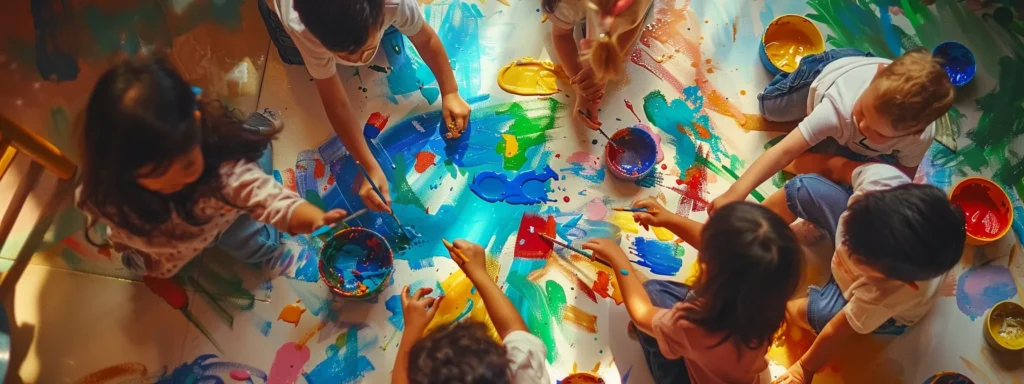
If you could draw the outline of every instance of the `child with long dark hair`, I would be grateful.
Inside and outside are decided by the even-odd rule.
[[[168,278],[204,249],[216,245],[241,260],[253,262],[265,260],[276,254],[282,232],[308,233],[323,225],[338,221],[346,214],[338,209],[325,213],[275,181],[258,162],[269,159],[269,144],[281,128],[261,130],[248,127],[218,102],[202,100],[190,84],[165,61],[158,59],[126,60],[106,71],[99,79],[89,99],[80,136],[82,183],[77,192],[77,204],[89,217],[89,229],[102,222],[108,225],[107,240],[122,254],[125,265],[131,270],[159,278]]]
[[[692,285],[666,280],[651,280],[641,283],[627,256],[615,242],[605,239],[593,239],[582,245],[614,268],[627,310],[630,315],[652,374],[656,383],[769,383],[765,354],[785,319],[786,303],[798,288],[800,273],[800,248],[795,235],[784,221],[770,210],[753,203],[739,202],[724,206],[704,224],[670,213],[654,200],[648,199],[635,202],[633,206],[647,208],[649,213],[636,213],[633,218],[645,226],[655,226],[667,228],[698,250],[699,273]]]

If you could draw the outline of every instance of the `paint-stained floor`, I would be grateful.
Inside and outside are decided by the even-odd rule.
[[[427,22],[439,32],[452,59],[461,94],[473,106],[472,125],[463,141],[447,142],[440,133],[436,83],[407,40],[385,35],[383,52],[370,67],[339,69],[379,161],[389,170],[397,215],[421,235],[396,253],[396,278],[374,301],[335,299],[318,279],[319,241],[305,236],[286,239],[283,257],[259,266],[242,265],[220,255],[206,255],[182,271],[183,288],[150,290],[76,235],[29,266],[17,290],[15,340],[33,340],[18,374],[25,382],[119,383],[142,377],[168,383],[217,378],[229,382],[388,383],[402,323],[397,294],[405,285],[433,287],[447,296],[434,324],[466,318],[486,319],[485,309],[440,242],[441,238],[477,241],[487,248],[500,284],[522,313],[530,329],[548,345],[552,379],[580,371],[594,372],[610,383],[651,383],[637,343],[625,332],[628,318],[608,269],[595,264],[572,264],[519,242],[521,220],[548,226],[575,243],[594,236],[618,239],[648,278],[684,280],[693,275],[696,252],[667,232],[640,229],[628,215],[608,210],[643,197],[656,197],[678,213],[704,221],[707,202],[726,189],[778,134],[759,130],[756,95],[771,79],[756,57],[763,29],[777,15],[795,13],[815,19],[831,46],[854,47],[890,58],[915,46],[957,40],[971,47],[979,61],[979,74],[972,84],[961,90],[949,124],[960,150],[954,153],[935,143],[918,178],[945,188],[970,174],[992,177],[1009,192],[1018,216],[1014,232],[989,247],[969,247],[931,314],[901,337],[877,336],[844,350],[843,356],[826,368],[814,382],[920,383],[941,371],[960,372],[980,383],[1019,383],[1024,375],[1024,358],[993,353],[982,339],[981,315],[1001,300],[1021,300],[1024,257],[1018,246],[1024,233],[1023,129],[1020,106],[1024,99],[1022,22],[1016,9],[993,2],[939,0],[929,8],[916,1],[796,0],[660,1],[627,65],[627,78],[611,86],[600,113],[606,132],[641,124],[658,136],[661,160],[653,177],[629,184],[606,174],[603,157],[605,138],[570,119],[574,98],[562,92],[549,97],[518,97],[500,90],[494,78],[501,67],[522,57],[550,58],[551,46],[538,1],[422,0]],[[272,48],[254,67],[263,69],[257,101],[242,104],[279,111],[286,128],[275,148],[274,165],[282,181],[315,203],[355,211],[362,205],[351,189],[357,171],[334,137],[309,76],[301,66],[288,66]],[[478,174],[489,171],[513,176],[532,171],[543,175],[549,169],[558,176],[541,180],[545,188],[508,187],[511,194],[544,198],[546,204],[524,205],[485,201],[468,188]],[[813,335],[787,332],[768,355],[777,374],[809,346]],[[801,227],[815,271],[805,280],[819,284],[825,281],[829,246]],[[397,229],[382,215],[366,215],[355,221],[394,240]],[[772,179],[748,198],[758,202],[782,184]],[[260,21],[249,14],[243,25]]]

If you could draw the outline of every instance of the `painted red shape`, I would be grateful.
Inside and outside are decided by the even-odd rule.
[[[533,259],[543,259],[547,258],[554,245],[537,234],[542,233],[553,236],[555,235],[555,221],[550,215],[546,218],[532,214],[524,214],[521,219],[514,249],[514,257]],[[535,231],[530,231],[531,226]]]
[[[326,168],[324,163],[320,158],[314,159],[315,164],[313,173],[315,178],[319,179],[324,177],[326,173]]]
[[[582,292],[593,302],[597,303],[597,298],[593,289],[580,279],[577,277],[576,282],[577,286],[580,290]]]
[[[160,279],[144,275],[143,280],[144,284],[153,292],[165,300],[172,308],[181,310],[187,308],[188,304],[188,297],[186,292],[183,287],[176,282],[170,279]]]
[[[635,111],[632,103],[628,100],[624,100],[625,104],[625,105],[634,116],[637,120],[639,122],[641,121]]]
[[[249,380],[251,376],[249,372],[244,370],[237,369],[232,371],[228,374],[233,380],[240,381],[245,381]]]
[[[307,345],[300,345],[293,342],[287,342],[282,345],[276,353],[275,358],[271,366],[266,382],[280,384],[295,384],[302,371],[303,367],[309,360],[311,352]]]
[[[563,201],[567,203],[570,202],[570,198],[567,196],[566,195],[563,199]]]
[[[379,130],[383,130],[386,126],[388,122],[390,115],[385,115],[378,112],[372,112],[368,119],[366,123],[375,127],[379,129]]]
[[[286,188],[294,192],[297,191],[296,182],[296,175],[294,169],[289,168],[281,172],[282,178],[282,185]]]
[[[594,292],[604,298],[609,298],[610,296],[609,290],[611,281],[610,275],[604,271],[598,271],[597,278],[593,284],[593,288]]]
[[[328,176],[327,183],[325,183],[329,186],[334,185],[336,181],[335,180],[333,173],[330,173]]]
[[[993,199],[986,186],[976,184],[963,186],[960,191],[954,194],[951,199],[954,203],[958,204],[965,213],[966,225],[966,231],[974,237],[989,239],[999,234],[1008,226],[1008,217]]]
[[[415,163],[414,168],[418,173],[422,173],[429,169],[430,167],[434,165],[437,157],[434,153],[427,151],[421,151],[416,155],[416,159]]]

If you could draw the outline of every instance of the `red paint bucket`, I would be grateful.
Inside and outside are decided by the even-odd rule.
[[[997,184],[990,180],[983,177],[970,177],[962,180],[956,184],[950,194],[950,201],[962,208],[965,214],[967,237],[966,243],[972,245],[984,245],[999,239],[1007,233],[1012,226],[1013,218],[1013,212],[1010,200],[1005,191]]]
[[[649,132],[643,129],[635,127],[628,127],[620,130],[611,135],[609,141],[605,147],[605,158],[608,172],[617,178],[627,181],[636,181],[648,175],[653,171],[656,164],[658,151],[657,144]]]

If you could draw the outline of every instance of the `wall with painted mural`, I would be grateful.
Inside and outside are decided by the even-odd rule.
[[[55,368],[39,372],[35,381],[77,380],[91,382],[235,380],[241,382],[384,382],[388,379],[403,324],[399,294],[403,286],[429,287],[446,296],[431,327],[468,318],[486,322],[486,311],[468,279],[452,262],[440,238],[462,238],[482,244],[489,251],[488,269],[523,315],[529,329],[546,343],[553,378],[589,371],[610,383],[651,382],[638,346],[626,333],[627,319],[613,271],[604,266],[572,259],[569,252],[532,240],[528,227],[545,228],[575,244],[596,236],[618,240],[646,277],[683,281],[695,275],[696,251],[665,230],[640,228],[627,213],[611,211],[641,197],[654,197],[681,215],[704,221],[707,207],[776,137],[758,115],[756,95],[771,79],[756,57],[765,26],[778,15],[799,13],[817,22],[829,47],[854,47],[889,59],[915,47],[956,40],[972,49],[979,65],[975,81],[960,90],[948,126],[957,150],[934,144],[918,178],[947,189],[965,176],[990,176],[1009,193],[1016,215],[1013,234],[988,247],[970,247],[931,315],[904,336],[872,338],[850,348],[851,353],[826,367],[815,382],[929,382],[937,372],[955,371],[981,382],[1009,382],[1024,375],[1024,368],[1005,364],[986,350],[979,324],[985,311],[1002,300],[1021,300],[1024,258],[1012,256],[1024,235],[1024,150],[1021,10],[1009,1],[939,0],[930,5],[914,0],[733,0],[716,2],[658,1],[628,62],[626,79],[611,85],[600,113],[607,131],[633,126],[651,132],[659,147],[654,174],[633,183],[606,176],[604,137],[575,123],[569,110],[576,96],[561,92],[539,97],[509,95],[495,81],[502,66],[527,57],[550,59],[549,27],[537,1],[421,0],[424,16],[447,46],[462,96],[473,106],[470,129],[460,140],[444,140],[435,80],[408,41],[396,33],[384,36],[385,50],[369,66],[338,71],[366,124],[364,133],[392,183],[395,213],[419,235],[405,240],[388,217],[369,213],[351,223],[383,234],[395,249],[396,276],[379,296],[369,302],[338,299],[319,279],[321,239],[302,235],[286,239],[284,257],[259,265],[243,265],[213,253],[187,267],[170,283],[148,284],[131,300],[164,303],[185,318],[178,324],[184,344],[159,358],[128,352],[96,357],[35,357]],[[166,47],[189,79],[243,111],[270,108],[281,112],[287,129],[275,148],[275,169],[282,183],[319,206],[358,211],[363,204],[351,189],[359,172],[328,128],[313,86],[303,68],[283,64],[269,44],[252,1],[49,1],[14,5],[18,19],[0,25],[6,39],[0,77],[13,89],[0,95],[0,112],[44,133],[63,148],[70,148],[67,133],[93,82],[117,51],[150,52]],[[117,257],[86,245],[79,232],[34,262],[96,275],[136,278],[117,266]],[[791,329],[769,353],[774,372],[780,372],[810,346],[811,335]],[[782,185],[778,177],[750,194],[758,202]],[[73,295],[51,279],[46,297]],[[949,329],[979,329],[950,336]],[[59,313],[39,307],[40,317]],[[102,298],[84,297],[82,303],[102,302]]]

